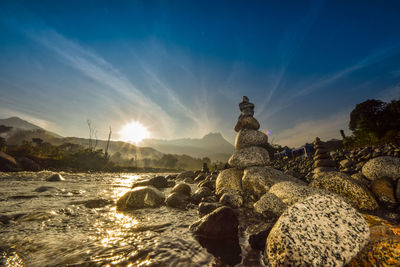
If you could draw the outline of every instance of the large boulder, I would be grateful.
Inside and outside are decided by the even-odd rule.
[[[233,155],[230,158],[228,162],[231,166],[240,169],[244,169],[248,167],[255,166],[263,166],[268,164],[269,160],[269,154],[267,150],[263,148],[255,146],[251,146],[253,147],[248,147],[235,151]]]
[[[15,159],[11,156],[1,151],[0,152],[0,171],[17,171],[18,169],[17,163]]]
[[[261,214],[266,217],[271,218],[275,218],[280,216],[284,211],[287,207],[287,205],[283,203],[281,199],[280,199],[275,195],[270,193],[266,193],[256,202],[255,202],[253,206],[255,211]]]
[[[215,210],[207,215],[203,217],[198,221],[191,225],[191,230],[193,230],[195,235],[205,238],[212,239],[218,239],[233,238],[237,237],[238,231],[238,227],[239,223],[237,215],[233,209],[225,206],[223,206]]]
[[[136,187],[124,194],[117,202],[117,208],[120,210],[141,209],[142,208],[153,208],[158,207],[163,204],[165,197],[163,193],[154,187],[150,186],[144,186],[142,187]]]
[[[315,194],[302,201],[291,206],[283,213],[274,226],[268,236],[266,250],[268,259],[271,266],[342,266],[350,261],[368,242],[370,233],[368,225],[363,217],[350,205],[340,198],[332,194]]]
[[[400,178],[400,158],[391,157],[387,156],[380,157],[374,158],[365,163],[362,168],[362,172],[367,179],[371,180],[375,180],[380,178],[387,177],[396,180]]]
[[[255,146],[267,147],[268,143],[268,136],[262,132],[260,131],[249,129],[243,129],[241,130],[240,130],[236,137],[235,142],[235,148],[239,150],[240,149],[248,147]]]
[[[224,188],[229,188],[234,190],[241,191],[242,189],[242,182],[243,170],[239,170],[235,168],[232,168],[221,171],[219,174],[216,181],[216,193],[219,195]]]
[[[325,191],[314,188],[296,183],[289,181],[285,181],[287,182],[283,182],[277,183],[270,188],[269,193],[273,194],[279,198],[283,203],[289,206],[305,199],[310,196],[314,194],[320,193]]]
[[[361,210],[367,210],[371,211],[377,209],[378,205],[374,197],[367,187],[353,179],[349,176],[344,173],[338,172],[328,172],[315,178],[310,184],[310,186],[316,188],[326,190],[337,194],[347,198],[352,202],[353,206]]]
[[[286,181],[291,181],[296,182],[300,184],[305,184],[304,182],[283,172],[270,167],[258,166],[260,167],[254,166],[256,167],[249,167],[244,170],[244,174],[242,180],[242,184],[243,190],[249,192],[258,198],[264,194],[269,191],[270,187],[279,182]]]

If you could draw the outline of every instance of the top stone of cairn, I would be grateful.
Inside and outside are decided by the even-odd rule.
[[[254,114],[254,104],[250,102],[249,103],[249,98],[247,96],[243,96],[242,98],[242,102],[240,104],[239,102],[239,107],[242,116],[253,116]]]

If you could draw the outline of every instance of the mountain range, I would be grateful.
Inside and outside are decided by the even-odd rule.
[[[135,157],[138,158],[146,158],[159,159],[165,154],[187,155],[193,157],[200,158],[207,157],[214,161],[218,161],[225,162],[234,151],[234,146],[222,137],[221,133],[210,133],[201,138],[187,138],[171,140],[149,139],[142,140],[139,147],[129,143],[118,141],[110,141],[109,150],[109,155],[118,152],[124,157],[129,158]],[[71,137],[63,137],[55,133],[46,130],[36,125],[17,117],[13,117],[5,119],[0,119],[0,125],[8,126],[13,128],[8,132],[0,134],[6,138],[8,144],[13,145],[21,144],[25,140],[30,141],[34,138],[39,138],[46,142],[56,145],[60,145],[64,143],[73,143],[88,146],[89,140],[85,138]],[[97,140],[97,144],[96,148],[101,149],[105,149],[107,142],[106,140]]]

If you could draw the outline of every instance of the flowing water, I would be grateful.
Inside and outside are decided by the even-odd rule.
[[[185,211],[169,208],[164,206],[156,209],[142,209],[127,213],[117,212],[115,204],[116,200],[129,190],[134,181],[146,178],[151,174],[61,173],[66,180],[61,182],[48,182],[44,180],[53,173],[44,171],[40,172],[0,173],[0,265],[49,266],[214,266],[216,259],[194,239],[188,226],[200,218],[195,208]],[[167,195],[170,188],[163,191]]]

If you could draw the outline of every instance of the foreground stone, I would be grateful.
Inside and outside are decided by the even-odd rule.
[[[361,210],[367,210],[371,211],[377,209],[378,205],[374,197],[368,188],[352,179],[351,177],[343,173],[339,172],[328,172],[315,178],[310,184],[311,187],[322,189],[332,192],[347,198],[353,203],[353,206]]]
[[[279,182],[285,181],[289,181],[296,182],[300,184],[305,184],[304,182],[283,172],[270,167],[266,167],[260,166],[262,167],[250,167],[245,169],[242,181],[243,190],[249,192],[258,198],[270,190],[270,187]]]
[[[235,168],[231,168],[221,171],[219,174],[216,181],[216,194],[220,194],[223,189],[228,188],[239,191],[243,190],[242,189],[242,181],[243,171]]]
[[[266,250],[268,259],[271,266],[342,266],[347,263],[368,243],[369,237],[369,228],[364,218],[351,206],[338,197],[328,194],[316,194],[288,208],[277,221],[268,236]]]
[[[143,208],[153,208],[158,207],[163,204],[165,197],[163,193],[157,189],[151,186],[144,186],[142,187],[136,187],[124,194],[117,202],[117,208],[120,210],[138,209]]]
[[[374,158],[365,163],[362,168],[362,172],[367,179],[371,180],[375,180],[380,178],[387,177],[396,180],[400,178],[400,158],[386,156]]]
[[[294,204],[305,199],[310,196],[319,193],[323,193],[324,191],[318,189],[292,182],[288,181],[286,182],[282,182],[278,183],[271,187],[269,191],[269,193],[273,194],[279,198],[285,204],[289,206]]]
[[[195,223],[190,227],[193,231],[195,235],[203,238],[214,239],[223,239],[236,238],[238,233],[238,218],[234,210],[231,208],[224,206],[217,209],[205,216]]]
[[[269,155],[267,150],[263,148],[254,146],[252,146],[235,151],[233,155],[229,159],[228,163],[232,166],[239,169],[244,169],[248,167],[255,166],[261,166],[266,165],[269,161]]]
[[[273,194],[269,193],[265,193],[253,206],[254,206],[254,210],[259,213],[268,218],[275,218],[280,216],[284,211],[287,207],[287,205],[282,202],[278,197]]]

